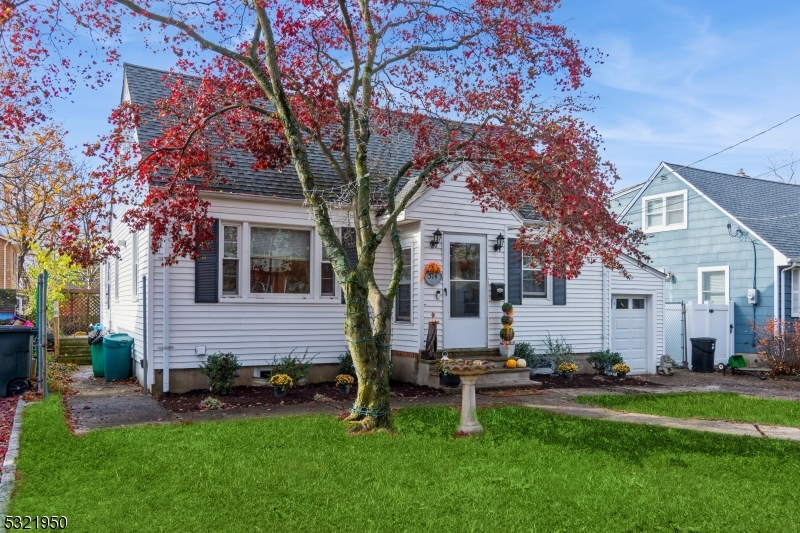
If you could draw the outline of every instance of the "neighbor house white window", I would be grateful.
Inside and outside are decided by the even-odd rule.
[[[531,257],[523,256],[522,271],[523,297],[538,298],[547,298],[547,276],[544,275],[540,266],[535,263]]]
[[[412,255],[410,247],[402,250],[403,268],[399,282],[396,299],[395,320],[400,321],[411,322],[411,286],[412,264]]]
[[[643,221],[642,226],[644,231],[650,231],[652,232],[674,230],[687,228],[687,191],[682,191],[644,197],[642,201]]]
[[[222,270],[222,294],[228,296],[234,296],[239,295],[240,247],[240,227],[237,225],[231,225],[223,224],[223,247]]]
[[[250,292],[257,294],[310,294],[310,257],[311,231],[301,230],[250,226]]]
[[[729,270],[728,266],[721,266],[717,267],[703,267],[698,269],[698,301],[701,303],[710,302],[720,304],[727,304],[729,300],[729,284],[728,280],[729,274]]]
[[[792,271],[791,302],[791,317],[800,317],[800,268],[794,268]]]

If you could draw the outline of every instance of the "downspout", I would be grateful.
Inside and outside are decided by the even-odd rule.
[[[608,344],[607,325],[607,318],[606,314],[607,310],[606,302],[607,292],[607,270],[605,266],[602,266],[602,296],[601,300],[602,310],[602,338],[601,349],[611,349]]]
[[[800,262],[798,260],[794,260],[788,259],[792,264],[780,270],[780,306],[778,316],[781,321],[781,332],[782,334],[784,329],[783,325],[783,321],[785,320],[785,272],[797,267],[800,266]]]
[[[169,393],[169,351],[170,347],[169,328],[169,267],[165,262],[163,269],[163,322],[162,351],[162,389],[163,393]],[[166,244],[165,246],[165,254],[166,252]]]

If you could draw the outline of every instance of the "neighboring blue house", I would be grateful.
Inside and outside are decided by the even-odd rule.
[[[754,353],[753,333],[749,324],[754,317],[759,324],[770,316],[788,319],[800,317],[800,185],[750,178],[741,172],[736,176],[672,164],[662,163],[646,182],[621,191],[614,196],[610,208],[634,228],[643,230],[648,236],[644,252],[650,256],[652,266],[668,274],[664,295],[666,301],[734,303],[734,348],[736,352]],[[748,291],[754,287],[758,292],[756,306],[748,303]]]

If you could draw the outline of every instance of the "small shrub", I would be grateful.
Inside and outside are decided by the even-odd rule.
[[[623,363],[623,358],[619,353],[606,349],[607,350],[593,352],[588,356],[587,361],[595,370],[599,374],[603,375],[612,370],[615,365]]]
[[[242,368],[235,355],[231,353],[223,353],[219,352],[208,356],[206,364],[200,365],[200,370],[208,379],[210,392],[222,395],[227,395],[231,394],[237,372]]]
[[[769,318],[762,325],[750,324],[757,336],[757,349],[762,358],[770,367],[774,375],[790,375],[795,376],[800,375],[800,322]]]
[[[278,359],[278,355],[274,356],[271,364],[272,370],[272,375],[281,374],[285,374],[291,377],[294,382],[296,382],[307,376],[311,368],[313,359],[316,355],[308,359],[308,349],[304,352],[303,356],[299,358],[293,357],[294,348],[288,355]]]
[[[544,342],[545,346],[545,352],[544,357],[551,368],[555,370],[563,363],[576,364],[575,355],[571,345],[562,337],[554,340],[548,333]]]
[[[350,355],[349,349],[347,352],[339,356],[338,374],[346,374],[352,376],[354,379],[356,376],[356,372],[351,354]]]
[[[515,349],[514,356],[520,358],[530,361],[535,357],[535,349],[527,342],[517,342]]]
[[[224,403],[217,399],[210,396],[200,402],[199,406],[201,410],[218,410],[223,408]]]

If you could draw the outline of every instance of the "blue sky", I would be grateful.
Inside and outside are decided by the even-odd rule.
[[[596,111],[586,117],[605,138],[605,157],[616,165],[622,179],[617,189],[647,179],[661,160],[685,165],[744,139],[800,112],[799,90],[800,80],[800,2],[777,0],[704,0],[655,1],[651,0],[563,0],[563,7],[555,15],[555,21],[565,23],[584,45],[596,47],[609,55],[603,64],[594,66],[594,74],[584,89],[600,96]],[[768,171],[768,157],[779,164],[793,156],[800,160],[800,117],[793,121],[728,152],[698,164],[700,168],[733,173],[741,168],[752,177]],[[92,141],[108,129],[107,116],[120,99],[121,71],[110,84],[99,90],[78,90],[69,101],[58,102],[55,117],[66,125],[72,146]],[[147,51],[139,41],[127,41],[121,49],[123,61],[165,69],[172,65],[172,57]]]

